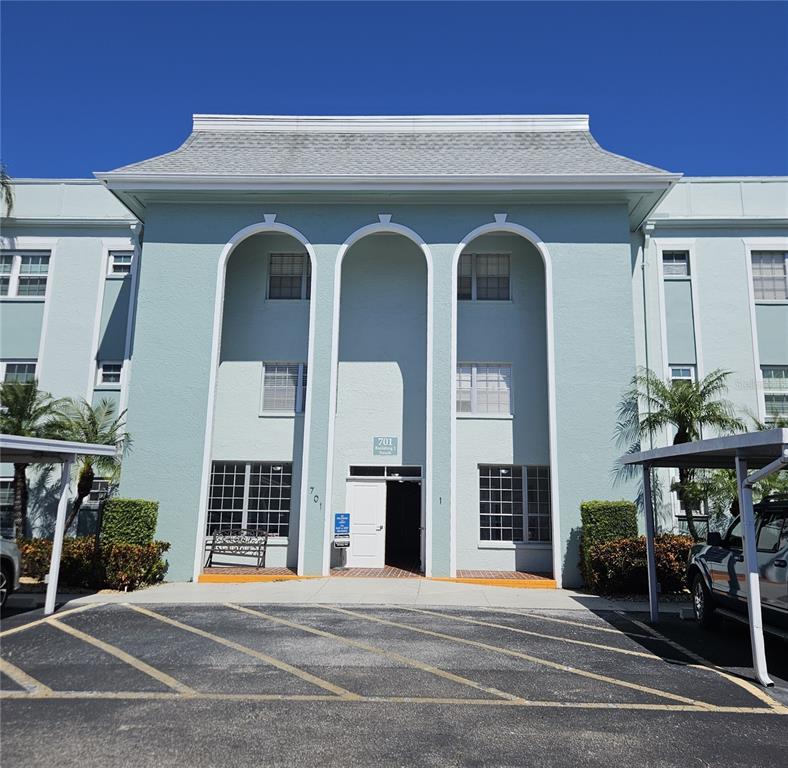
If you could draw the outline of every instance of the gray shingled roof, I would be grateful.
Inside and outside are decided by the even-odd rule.
[[[179,149],[163,155],[119,168],[112,174],[144,175],[148,174],[256,177],[297,177],[464,176],[617,175],[662,174],[668,172],[603,150],[588,131],[434,132],[354,132],[340,133],[284,131],[194,130]]]

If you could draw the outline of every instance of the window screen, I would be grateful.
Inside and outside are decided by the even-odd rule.
[[[788,258],[788,252],[752,252],[752,267],[754,298],[758,300],[783,300],[788,299],[788,285],[786,273]]]

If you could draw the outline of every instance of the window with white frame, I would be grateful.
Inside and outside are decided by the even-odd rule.
[[[663,277],[667,278],[686,277],[690,275],[689,260],[689,253],[686,251],[662,251],[663,273]]]
[[[479,465],[480,515],[480,541],[546,543],[551,540],[551,506],[549,466]]]
[[[0,253],[0,296],[9,297],[45,297],[48,275],[50,254],[45,252],[7,252]]]
[[[2,478],[0,481],[0,534],[5,537],[11,539],[15,538],[14,523],[13,492],[13,478]]]
[[[97,372],[97,386],[120,386],[121,380],[123,362],[116,362],[102,361],[98,363]]]
[[[36,374],[36,361],[18,361],[8,360],[6,361],[0,361],[0,373],[2,376],[2,381],[6,383],[31,383],[35,380]]]
[[[459,258],[458,269],[457,296],[458,300],[510,300],[510,255],[506,253],[463,253]]]
[[[292,462],[213,462],[209,494],[207,536],[220,529],[245,529],[257,532],[267,531],[270,536],[288,537],[292,487]]]
[[[671,382],[682,381],[687,381],[692,382],[696,381],[696,367],[693,365],[671,365],[670,368]]]
[[[131,273],[133,257],[133,251],[124,251],[116,250],[109,252],[109,262],[108,275],[114,277],[125,277]]]
[[[263,381],[261,411],[266,412],[302,413],[305,406],[305,401],[307,378],[307,367],[305,363],[275,362],[263,362]]]
[[[97,510],[100,505],[108,496],[110,492],[110,482],[107,478],[95,477],[92,484],[91,490],[87,497],[83,500],[83,507],[95,510]]]
[[[751,255],[752,263],[753,288],[755,300],[788,300],[788,252],[778,251],[753,251]]]
[[[292,253],[271,253],[269,264],[268,299],[287,300],[309,299],[311,295],[311,262],[308,254]]]
[[[512,411],[511,405],[512,369],[509,363],[476,363],[464,362],[458,364],[456,377],[456,409],[458,413],[483,414],[502,414],[511,415]]]
[[[766,423],[770,425],[779,420],[788,419],[788,366],[761,366],[764,394],[765,416]]]

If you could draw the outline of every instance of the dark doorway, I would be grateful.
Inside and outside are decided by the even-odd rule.
[[[385,564],[408,570],[420,571],[421,505],[421,481],[387,481],[386,519]]]

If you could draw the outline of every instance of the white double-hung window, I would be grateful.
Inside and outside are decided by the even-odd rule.
[[[689,262],[689,253],[686,251],[662,251],[663,275],[666,278],[675,278],[688,277],[690,273]]]
[[[764,391],[765,421],[767,425],[773,425],[777,420],[788,419],[788,366],[761,366]]]
[[[476,301],[491,300],[508,301],[510,297],[510,255],[506,253],[465,253],[460,256],[458,267],[457,300],[472,300]]]
[[[311,291],[311,262],[308,254],[294,253],[271,253],[269,264],[268,298],[274,300],[291,300],[310,299]]]
[[[305,363],[275,362],[263,362],[263,379],[261,412],[302,413],[304,409],[307,380],[307,367]]]
[[[30,297],[45,297],[48,276],[50,255],[48,252],[14,252],[6,251],[0,254],[0,296],[21,298]]]
[[[494,414],[511,415],[512,411],[512,371],[510,363],[476,363],[464,362],[458,364],[456,378],[456,409],[458,414]]]
[[[788,251],[754,251],[751,253],[753,286],[754,297],[756,301],[783,301],[788,300]]]
[[[113,277],[125,277],[131,273],[133,257],[133,251],[124,251],[118,250],[109,252],[108,276]]]
[[[26,384],[31,383],[35,380],[36,374],[36,360],[0,360],[0,379],[5,383],[21,383]]]

